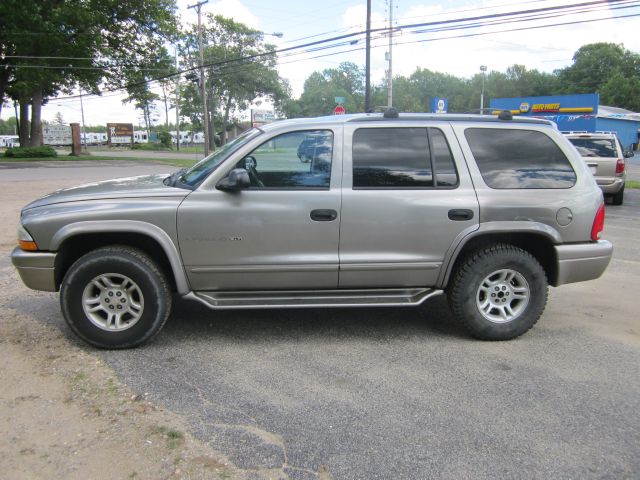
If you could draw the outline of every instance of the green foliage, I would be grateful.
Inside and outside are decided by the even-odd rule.
[[[42,146],[38,147],[23,147],[9,148],[5,151],[4,156],[11,158],[36,158],[53,157],[57,157],[57,153],[52,147],[48,146]]]
[[[0,119],[0,135],[12,135],[17,134],[17,126],[15,117],[11,117],[5,120]]]
[[[172,148],[172,138],[170,134],[167,130],[160,130],[158,133],[158,139],[160,140],[160,144],[164,147],[168,149]]]
[[[488,107],[491,98],[533,96],[599,92],[601,104],[640,111],[640,55],[625,49],[620,45],[605,43],[598,43],[583,46],[575,53],[573,65],[552,73],[529,70],[524,65],[513,65],[504,72],[489,71],[484,78],[485,96],[484,106]],[[467,79],[419,68],[409,76],[395,76],[393,84],[393,105],[402,112],[429,112],[433,97],[449,98],[449,112],[466,112],[475,111],[479,108],[483,81],[483,74],[477,74]],[[360,69],[354,64],[343,63],[336,69],[327,69],[311,73],[305,82],[301,99],[285,101],[283,110],[288,117],[329,115],[335,106],[334,97],[341,96],[346,98],[346,109],[348,113],[363,111],[363,82]],[[386,83],[372,86],[372,104],[377,111],[386,108],[387,100]]]

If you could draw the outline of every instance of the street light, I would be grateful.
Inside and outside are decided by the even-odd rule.
[[[482,73],[482,86],[480,104],[480,112],[481,116],[483,114],[484,106],[484,98],[485,78],[487,68],[484,64],[480,66],[480,70]]]

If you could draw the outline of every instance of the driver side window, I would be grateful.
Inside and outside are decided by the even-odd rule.
[[[251,182],[251,189],[329,188],[333,148],[333,133],[329,130],[310,130],[289,132],[272,138],[255,149],[237,164],[235,168],[243,168],[248,171]]]

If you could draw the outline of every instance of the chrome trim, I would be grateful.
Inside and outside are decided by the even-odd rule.
[[[318,264],[314,265],[302,264],[300,265],[258,265],[236,266],[195,267],[189,269],[190,272],[196,274],[219,273],[271,273],[294,272],[308,272],[327,271],[334,272],[338,270],[338,264]]]
[[[406,270],[430,270],[439,269],[442,264],[435,262],[396,262],[390,263],[372,263],[350,264],[340,264],[340,271],[365,271]]]

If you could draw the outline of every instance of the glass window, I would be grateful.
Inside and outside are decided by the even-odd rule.
[[[436,183],[438,187],[456,187],[458,184],[458,178],[452,154],[444,134],[440,129],[434,128],[429,128],[429,132],[431,148],[431,152],[433,157],[436,174]]]
[[[332,159],[333,143],[333,132],[326,130],[315,130],[313,131],[299,131],[286,133],[275,137],[264,143],[254,150],[237,164],[235,168],[245,168],[249,174],[252,189],[271,188],[329,188]]]
[[[600,157],[615,158],[617,155],[615,144],[613,139],[568,138],[570,141],[576,148],[582,157]]]
[[[428,138],[426,128],[363,128],[355,131],[353,138],[353,188],[380,188],[433,187],[433,179]]]
[[[465,130],[465,135],[482,176],[488,186],[495,189],[526,189],[569,188],[576,183],[576,175],[565,155],[551,138],[539,131],[511,129],[470,128]]]

